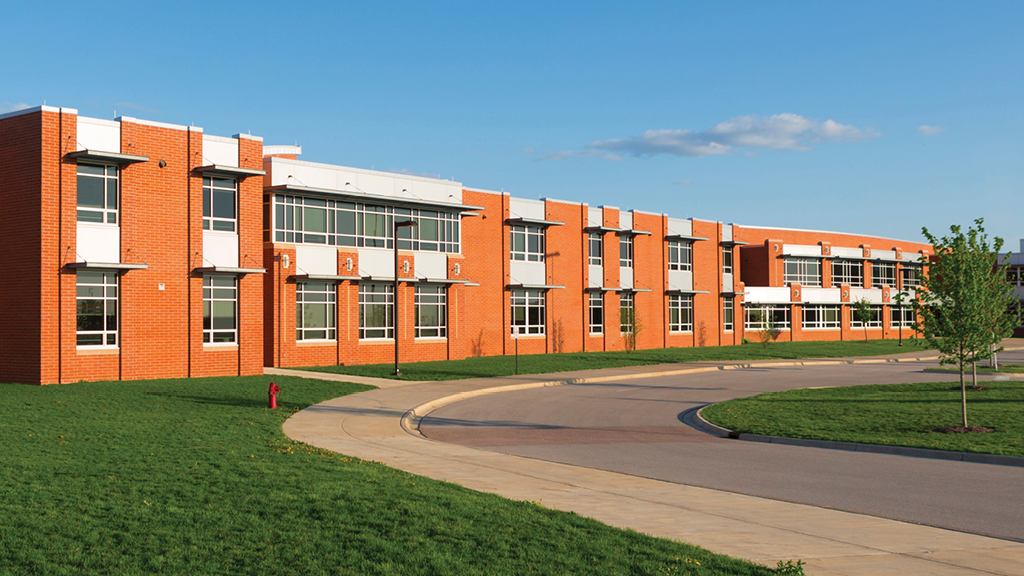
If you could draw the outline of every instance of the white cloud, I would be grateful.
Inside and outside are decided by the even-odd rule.
[[[29,104],[21,103],[11,103],[5,102],[0,104],[0,114],[5,113],[18,111],[30,108]]]
[[[515,150],[514,153],[521,154],[535,154],[536,150],[532,146],[528,146],[524,148],[519,150]]]
[[[672,182],[672,184],[677,185],[692,185],[696,183],[692,180],[686,179],[682,179],[684,180],[680,180]]]
[[[921,134],[929,136],[938,134],[946,131],[946,128],[941,126],[936,126],[922,125],[917,129]]]
[[[783,150],[804,151],[811,150],[813,145],[829,143],[864,141],[876,138],[882,135],[873,129],[841,124],[830,119],[823,122],[790,113],[782,113],[765,118],[751,115],[733,118],[703,131],[687,129],[667,129],[649,130],[639,135],[627,138],[600,140],[587,144],[584,150],[566,151],[548,155],[545,159],[560,160],[576,157],[602,157],[621,161],[623,155],[646,157],[662,154],[687,157],[702,157],[743,152],[748,155],[756,155],[758,150]]]
[[[625,159],[622,156],[597,149],[590,149],[586,150],[567,150],[543,155],[540,160],[553,160],[557,161],[564,160],[571,158],[586,157],[590,157],[610,160],[615,161],[621,161]]]

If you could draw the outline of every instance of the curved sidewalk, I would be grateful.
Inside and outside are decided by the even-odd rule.
[[[345,454],[382,463],[414,473],[518,500],[537,501],[550,508],[576,512],[616,526],[700,545],[711,550],[772,565],[779,560],[804,559],[809,574],[987,574],[1024,575],[1024,544],[886,519],[696,487],[479,450],[425,439],[415,429],[418,419],[433,408],[463,398],[508,389],[580,382],[608,381],[756,366],[893,361],[889,359],[773,361],[753,364],[704,364],[687,368],[674,365],[621,368],[587,372],[439,382],[382,381],[379,389],[331,400],[298,412],[284,424],[284,432],[291,438]],[[349,380],[346,376],[304,372],[304,377]],[[299,371],[273,370],[291,374]]]

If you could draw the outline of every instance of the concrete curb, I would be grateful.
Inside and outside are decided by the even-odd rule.
[[[713,404],[709,404],[693,412],[692,423],[697,427],[716,436],[747,441],[862,452],[889,454],[931,459],[969,462],[1024,467],[1024,457],[1019,457],[905,447],[856,443],[850,442],[814,440],[740,433],[715,425],[703,418],[702,411]]]

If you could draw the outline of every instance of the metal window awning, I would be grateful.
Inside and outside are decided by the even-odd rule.
[[[327,275],[305,274],[300,275],[295,275],[291,277],[298,281],[332,282],[336,282],[349,280],[356,281],[361,279],[361,276],[349,275]]]
[[[359,280],[369,282],[374,282],[391,283],[395,282],[395,277],[391,276],[379,276],[370,275],[359,277]],[[421,279],[413,277],[399,277],[399,282],[411,283],[422,282]]]
[[[86,149],[69,153],[65,156],[70,159],[90,161],[109,164],[115,164],[124,165],[145,162],[149,161],[149,156],[100,151]]]
[[[514,218],[508,218],[506,221],[507,224],[514,225],[518,224],[542,226],[546,227],[549,226],[562,226],[566,224],[561,221],[516,217]]]
[[[719,245],[726,246],[736,246],[749,245],[749,242],[732,240],[722,240]]]
[[[620,287],[614,290],[621,292],[652,292],[652,289],[639,288],[627,287]]]
[[[609,227],[603,226],[590,226],[584,227],[584,231],[591,232],[618,232],[623,230],[619,228]]]
[[[144,263],[121,263],[99,262],[76,262],[65,265],[70,269],[84,269],[107,270],[124,271],[148,269],[148,264]]]
[[[214,164],[195,168],[194,172],[209,176],[235,178],[244,178],[252,176],[261,176],[265,175],[265,171],[260,169],[253,169]]]
[[[234,267],[212,266],[210,267],[203,267],[194,269],[194,273],[205,274],[240,275],[255,274],[262,274],[266,273],[266,268],[248,268]]]
[[[563,289],[566,287],[562,285],[529,284],[509,284],[506,289],[515,289],[538,290]]]
[[[456,211],[460,212],[484,210],[485,207],[450,202],[434,201],[412,198],[399,197],[348,191],[335,190],[286,184],[265,188],[266,193],[286,193],[314,195],[354,202],[377,203],[386,205]]]
[[[721,297],[722,296],[740,296],[748,294],[747,292],[725,291],[720,292]]]
[[[468,280],[460,279],[434,278],[418,278],[419,282],[423,283],[438,284],[460,284],[467,285],[471,283]]]
[[[596,286],[598,287],[591,286],[585,287],[585,291],[600,291],[604,292],[613,291],[620,291],[622,288],[618,287]]]
[[[665,235],[665,239],[671,241],[675,240],[694,241],[706,241],[710,239],[706,237],[700,237],[688,235],[674,234]]]
[[[667,294],[709,294],[711,291],[703,290],[697,290],[689,289],[691,290],[679,289],[669,289],[664,292]]]
[[[652,232],[648,231],[633,229],[620,229],[615,233],[620,236],[621,236],[652,235]]]

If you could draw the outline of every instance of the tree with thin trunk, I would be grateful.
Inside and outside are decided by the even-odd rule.
[[[865,339],[866,344],[868,341],[868,327],[869,321],[874,319],[874,311],[870,302],[866,297],[861,297],[853,302],[853,308],[854,312],[861,322],[864,329]]]
[[[1013,297],[1013,287],[1007,282],[1005,270],[999,264],[999,253],[1004,241],[997,237],[991,247],[983,227],[983,219],[979,219],[964,233],[959,225],[950,226],[951,235],[937,238],[923,228],[923,234],[934,247],[935,259],[931,262],[922,261],[929,269],[922,279],[922,288],[916,292],[913,302],[918,321],[914,326],[942,355],[940,364],[956,364],[960,375],[962,426],[968,427],[964,369],[967,364],[987,357],[1003,349],[994,347],[1003,339],[1011,334],[1017,319],[1010,313]]]

